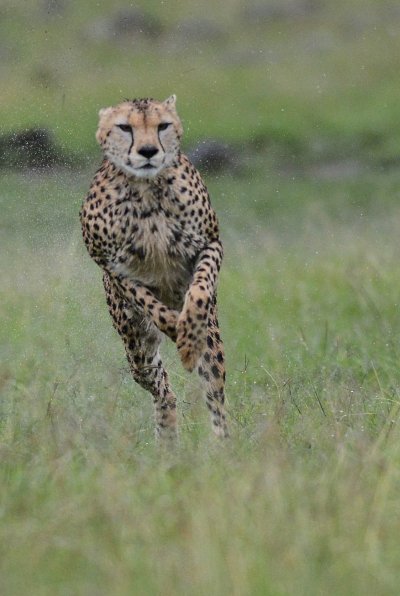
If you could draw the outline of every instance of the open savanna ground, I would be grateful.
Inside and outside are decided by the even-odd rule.
[[[0,423],[0,590],[2,594],[305,594],[397,594],[400,575],[399,546],[400,431],[399,302],[400,291],[398,218],[399,174],[365,176],[341,182],[306,178],[281,177],[259,171],[252,180],[230,177],[207,180],[221,221],[226,253],[219,289],[221,322],[227,352],[229,420],[233,437],[224,444],[211,438],[207,413],[194,377],[183,372],[172,344],[165,342],[164,353],[178,397],[181,433],[179,446],[167,453],[154,444],[151,400],[130,378],[120,340],[110,324],[101,286],[101,274],[85,252],[80,236],[78,211],[90,174],[59,173],[42,177],[10,175],[1,186],[2,234],[1,334],[2,344]]]

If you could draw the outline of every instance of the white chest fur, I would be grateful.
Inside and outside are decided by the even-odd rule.
[[[125,202],[117,211],[118,215],[115,225],[118,235],[116,242],[118,249],[116,268],[133,279],[140,281],[149,287],[158,288],[159,294],[165,297],[184,293],[190,281],[197,255],[203,245],[203,239],[192,227],[189,222],[180,216],[180,209],[171,195],[165,192],[155,193],[152,189],[144,186],[140,188],[134,188],[130,200]]]

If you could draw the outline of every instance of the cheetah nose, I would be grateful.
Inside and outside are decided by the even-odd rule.
[[[158,149],[154,146],[148,145],[146,145],[141,147],[138,151],[138,153],[148,159],[152,158],[157,152],[158,154]]]

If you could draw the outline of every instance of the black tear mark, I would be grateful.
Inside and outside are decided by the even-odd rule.
[[[131,142],[130,146],[128,150],[128,158],[129,156],[134,143],[134,139],[133,130],[131,127]]]

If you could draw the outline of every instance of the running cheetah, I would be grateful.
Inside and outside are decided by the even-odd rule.
[[[104,153],[104,160],[93,181],[80,213],[84,241],[91,257],[103,270],[103,282],[112,323],[123,340],[133,379],[152,394],[155,408],[156,436],[173,437],[177,434],[176,400],[160,357],[159,347],[164,334],[175,342],[183,365],[189,371],[196,369],[203,383],[214,432],[217,436],[226,437],[228,433],[224,403],[224,386],[225,380],[224,351],[217,320],[216,287],[223,254],[216,215],[211,206],[207,190],[197,170],[179,149],[183,129],[176,110],[176,99],[174,95],[162,102],[151,99],[127,100],[116,106],[100,110],[96,137]]]

